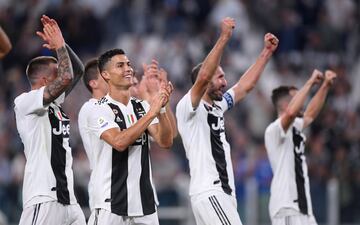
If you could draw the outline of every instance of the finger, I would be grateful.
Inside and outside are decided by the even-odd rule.
[[[46,41],[46,37],[45,34],[39,31],[36,32],[36,33],[39,37],[45,41]]]
[[[142,67],[144,72],[144,76],[147,70],[147,64],[146,63],[142,63]]]
[[[42,46],[45,48],[49,49],[50,51],[51,49],[51,48],[49,44],[43,44]]]

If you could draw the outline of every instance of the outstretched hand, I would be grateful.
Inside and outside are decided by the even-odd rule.
[[[271,51],[272,52],[273,52],[277,49],[279,42],[279,41],[277,37],[271,33],[267,33],[266,35],[265,33],[264,40],[264,44],[265,48]]]
[[[37,31],[36,34],[41,38],[42,38],[45,43],[44,45],[43,43],[43,47],[47,48],[50,50],[55,50],[65,46],[65,42],[60,29],[57,23],[54,19],[52,19],[45,15],[44,14],[41,18],[41,22],[43,26],[43,31]]]

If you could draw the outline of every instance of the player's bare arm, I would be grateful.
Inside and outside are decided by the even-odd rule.
[[[162,113],[159,113],[157,117],[158,117],[159,123],[151,126],[148,129],[151,136],[153,137],[160,147],[165,148],[167,149],[171,147],[173,143],[173,128],[170,119],[166,111]],[[155,98],[163,98],[164,102],[162,106],[163,108],[168,104],[170,96],[173,91],[173,87],[170,81],[166,84],[167,83],[163,82],[162,81],[158,96],[155,96]]]
[[[311,89],[315,84],[320,83],[323,78],[323,73],[318,70],[315,69],[312,74],[310,78],[305,84],[297,93],[292,99],[289,104],[286,110],[281,117],[281,124],[284,131],[287,131],[288,129],[295,119],[299,112],[302,108]]]
[[[149,103],[151,100],[151,98],[155,96],[159,90],[161,82],[162,83],[167,84],[167,87],[169,90],[171,94],[173,90],[173,85],[169,82],[168,78],[167,73],[163,68],[159,69],[159,64],[157,60],[153,59],[150,65],[143,64],[144,74],[144,75],[141,81],[140,85],[144,85],[142,86],[145,87],[140,89],[142,90],[140,94],[143,99],[148,101]],[[174,139],[177,135],[177,130],[176,119],[174,114],[170,106],[170,102],[168,102],[165,107],[165,113],[171,124],[172,130],[172,136]]]
[[[2,28],[1,26],[0,29],[0,59],[4,58],[10,51],[12,49],[12,45],[7,35]]]
[[[324,81],[315,95],[311,100],[306,109],[304,113],[304,128],[309,126],[319,114],[323,106],[326,99],[326,97],[330,88],[333,84],[337,76],[336,73],[328,69],[325,73]]]
[[[221,23],[221,32],[220,36],[215,45],[203,62],[196,80],[190,91],[191,95],[192,108],[197,108],[211,80],[214,75],[216,70],[220,63],[221,57],[227,43],[230,39],[232,35],[233,30],[235,26],[235,20],[231,18],[227,17],[228,18],[223,19]]]
[[[177,128],[176,119],[174,113],[171,108],[170,104],[170,100],[166,105],[165,107],[166,109],[166,114],[168,117],[170,121],[172,129],[172,134],[174,139],[176,137],[178,133]],[[162,82],[169,83],[167,74],[168,75],[167,71],[162,68],[159,71],[159,76],[160,82]],[[171,92],[173,92],[173,86],[172,83],[170,88],[172,89]]]
[[[110,145],[115,149],[119,151],[124,151],[140,137],[143,132],[148,128],[151,123],[159,113],[161,108],[165,100],[165,96],[160,98],[154,98],[150,105],[150,109],[148,113],[147,113],[132,126],[122,131],[118,128],[113,128],[105,131],[101,134],[100,138],[102,139]]]
[[[236,84],[232,88],[235,94],[235,103],[239,102],[242,99],[254,88],[261,75],[263,72],[266,65],[276,49],[277,49],[279,42],[276,36],[268,32],[264,37],[264,47],[262,51],[258,57],[255,63],[247,70]]]
[[[42,46],[55,51],[57,55],[58,61],[58,74],[56,78],[49,84],[44,88],[43,104],[46,105],[50,103],[60,96],[69,86],[73,78],[73,73],[71,61],[65,45],[65,42],[60,29],[55,20],[51,19],[43,14],[41,21],[43,26],[43,30],[41,33],[40,31],[36,32],[46,43]]]
[[[72,49],[66,43],[66,48],[68,52],[71,62],[73,70],[74,75],[73,80],[71,84],[66,91],[66,96],[71,92],[78,82],[82,77],[84,73],[84,66],[81,60],[80,59]]]

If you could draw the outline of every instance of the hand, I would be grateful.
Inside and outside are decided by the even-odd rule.
[[[322,81],[324,77],[322,72],[316,69],[315,69],[312,74],[309,80],[310,81],[312,85],[320,83]]]
[[[167,75],[168,75],[167,71],[162,68],[160,69],[159,78],[160,82],[163,82],[168,83],[168,80]]]
[[[160,90],[159,92],[161,97],[164,97],[164,101],[162,106],[165,107],[168,102],[169,102],[170,98],[171,95],[174,89],[174,88],[171,82],[162,82],[160,86]]]
[[[265,48],[271,51],[272,52],[273,52],[277,49],[279,41],[276,36],[270,33],[267,33],[264,37],[264,44]]]
[[[45,15],[43,15],[41,19],[41,20],[43,27],[43,32],[39,31],[35,33],[40,37],[46,42],[46,43],[42,46],[51,50],[55,50],[59,49],[64,46],[65,46],[65,42],[60,29],[57,23],[54,19],[52,19]]]
[[[337,75],[334,71],[330,70],[326,70],[325,73],[325,81],[324,81],[325,83],[331,85],[329,86],[333,85],[334,81],[337,77]]]
[[[158,68],[158,63],[156,60],[152,60],[152,63],[149,65],[143,63],[144,74],[141,82],[144,87],[144,91],[146,91],[149,96],[150,94],[150,97],[154,96],[159,91],[160,85],[159,74],[160,72]]]
[[[232,35],[233,30],[235,27],[235,20],[233,18],[227,17],[223,19],[221,23],[221,36],[227,38],[225,39],[230,39]]]

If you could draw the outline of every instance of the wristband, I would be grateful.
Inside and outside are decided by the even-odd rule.
[[[161,114],[166,113],[166,107],[162,107],[160,110],[160,112]]]

